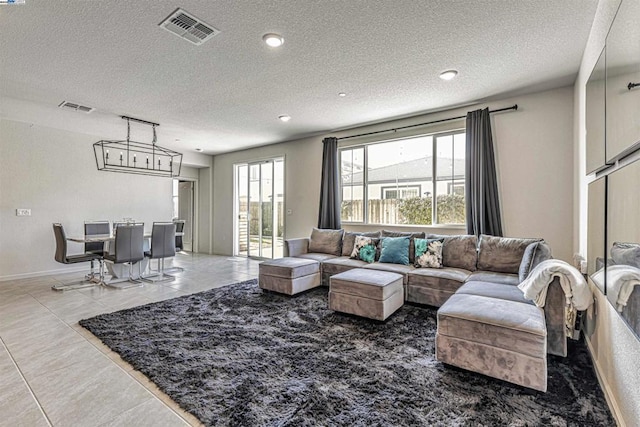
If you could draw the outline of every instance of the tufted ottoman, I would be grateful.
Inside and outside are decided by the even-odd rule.
[[[386,319],[404,304],[403,276],[395,273],[357,268],[331,276],[330,280],[329,307],[332,310],[356,315],[382,321]]]
[[[265,261],[259,264],[259,287],[263,289],[289,295],[293,295],[318,286],[321,284],[320,268],[320,263],[316,260],[288,257]]]
[[[543,310],[531,304],[520,302],[469,294],[454,294],[441,306],[437,313],[436,359],[441,362],[541,391],[547,391],[547,348],[545,316]]]

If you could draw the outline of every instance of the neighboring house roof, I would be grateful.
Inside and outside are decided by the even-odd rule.
[[[432,179],[432,156],[422,158],[368,170],[368,183],[378,183],[428,181]],[[464,179],[465,163],[465,159],[438,158],[437,171],[438,180]],[[363,184],[363,171],[343,175],[343,184]],[[349,170],[351,166],[350,163],[345,162],[343,165],[343,170]],[[452,176],[452,172],[457,173]]]

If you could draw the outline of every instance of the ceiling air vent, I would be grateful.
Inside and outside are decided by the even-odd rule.
[[[163,28],[196,45],[200,45],[219,33],[220,31],[208,24],[179,8],[169,16],[169,17],[159,24]]]
[[[88,113],[92,112],[95,109],[92,107],[85,106],[70,102],[64,101],[57,106],[64,109],[65,109]]]

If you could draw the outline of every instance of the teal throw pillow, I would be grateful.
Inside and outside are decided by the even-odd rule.
[[[425,239],[417,238],[414,240],[415,244],[415,267],[420,268],[420,267],[431,268],[442,268],[442,254],[444,238],[436,239]]]
[[[375,259],[376,252],[376,248],[374,244],[369,244],[360,248],[359,255],[359,259],[368,263],[373,263]]]
[[[386,237],[382,239],[382,248],[379,262],[384,263],[392,263],[396,264],[409,265],[409,254],[410,236],[404,237]]]

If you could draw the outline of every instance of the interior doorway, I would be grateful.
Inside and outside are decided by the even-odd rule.
[[[174,219],[179,219],[185,221],[183,240],[183,250],[187,252],[193,252],[195,245],[195,231],[194,233],[195,223],[196,201],[195,192],[196,182],[191,180],[179,179],[173,179],[173,215]]]
[[[261,258],[283,258],[284,249],[284,158],[276,158],[257,162],[237,164],[234,166],[235,178],[234,255]]]

